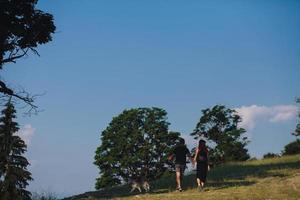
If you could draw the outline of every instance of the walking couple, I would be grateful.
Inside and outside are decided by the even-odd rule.
[[[175,157],[176,180],[177,185],[175,189],[181,192],[182,190],[182,185],[183,177],[186,166],[186,157],[188,157],[192,163],[192,164],[194,168],[196,163],[196,171],[197,171],[196,175],[198,187],[198,190],[201,191],[203,190],[205,182],[206,182],[207,171],[209,170],[208,159],[208,151],[204,140],[199,140],[199,143],[196,149],[195,155],[192,159],[192,157],[189,150],[186,146],[185,144],[185,140],[182,138],[179,139],[179,145],[176,146],[171,154],[168,159],[172,161]]]

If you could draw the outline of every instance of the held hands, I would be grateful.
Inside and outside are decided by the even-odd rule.
[[[210,171],[210,165],[208,165],[208,169],[206,170]]]
[[[196,161],[194,160],[196,159],[191,159],[192,163],[192,167],[195,168]]]

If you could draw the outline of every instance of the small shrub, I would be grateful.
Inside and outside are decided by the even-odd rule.
[[[264,159],[271,158],[280,157],[280,155],[273,153],[268,153],[264,155],[263,156]]]
[[[58,198],[56,194],[55,193],[47,192],[40,192],[42,193],[33,192],[32,195],[32,200],[58,200]]]
[[[252,157],[248,160],[250,161],[254,161],[258,159],[256,157]]]

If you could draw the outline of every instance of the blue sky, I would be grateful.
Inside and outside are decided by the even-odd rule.
[[[300,1],[142,1],[138,0],[126,1],[78,1],[40,0],[38,7],[53,14],[57,30],[52,42],[39,48],[40,57],[32,55],[6,67],[1,76],[13,87],[22,86],[32,93],[47,93],[35,102],[45,111],[34,117],[23,117],[20,110],[18,121],[21,127],[20,133],[28,140],[28,158],[32,161],[31,171],[35,180],[29,185],[32,191],[48,190],[63,195],[68,195],[93,190],[98,171],[93,164],[94,151],[100,143],[100,134],[106,127],[112,118],[127,108],[153,106],[165,108],[168,113],[168,119],[171,124],[170,130],[182,132],[191,148],[196,143],[186,135],[194,129],[203,109],[218,104],[223,104],[231,108],[236,108],[244,117],[243,127],[247,128],[251,142],[248,147],[252,156],[260,157],[267,152],[279,153],[287,143],[295,139],[291,134],[297,123],[295,97],[300,95],[300,36]]]

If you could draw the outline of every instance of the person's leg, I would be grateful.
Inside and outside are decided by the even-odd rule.
[[[201,182],[199,178],[197,178],[197,185],[200,186],[201,186]]]
[[[201,182],[201,186],[204,187],[206,180],[208,168],[208,166],[209,165],[205,164],[203,170],[203,174]]]
[[[177,185],[176,189],[181,189],[181,172],[180,171],[176,171],[176,181]]]
[[[198,161],[197,164],[197,166],[196,171],[197,169],[196,173],[196,177],[197,179],[196,178],[198,187],[200,189],[199,187],[201,186],[201,165]]]
[[[184,174],[186,166],[187,165],[181,165],[181,169],[180,178],[180,183],[182,187],[183,182]],[[180,186],[180,188],[181,188],[181,187]]]
[[[201,188],[202,187],[204,187],[205,182],[204,181],[200,181]]]
[[[180,165],[176,164],[178,165],[175,165],[176,175],[176,189],[182,188],[181,187],[181,179],[180,181],[181,177],[180,174],[181,176],[181,169]]]
[[[205,178],[204,179],[205,173],[205,164],[200,162],[198,162],[197,165],[197,179],[198,189],[199,191],[203,191],[204,184]]]

